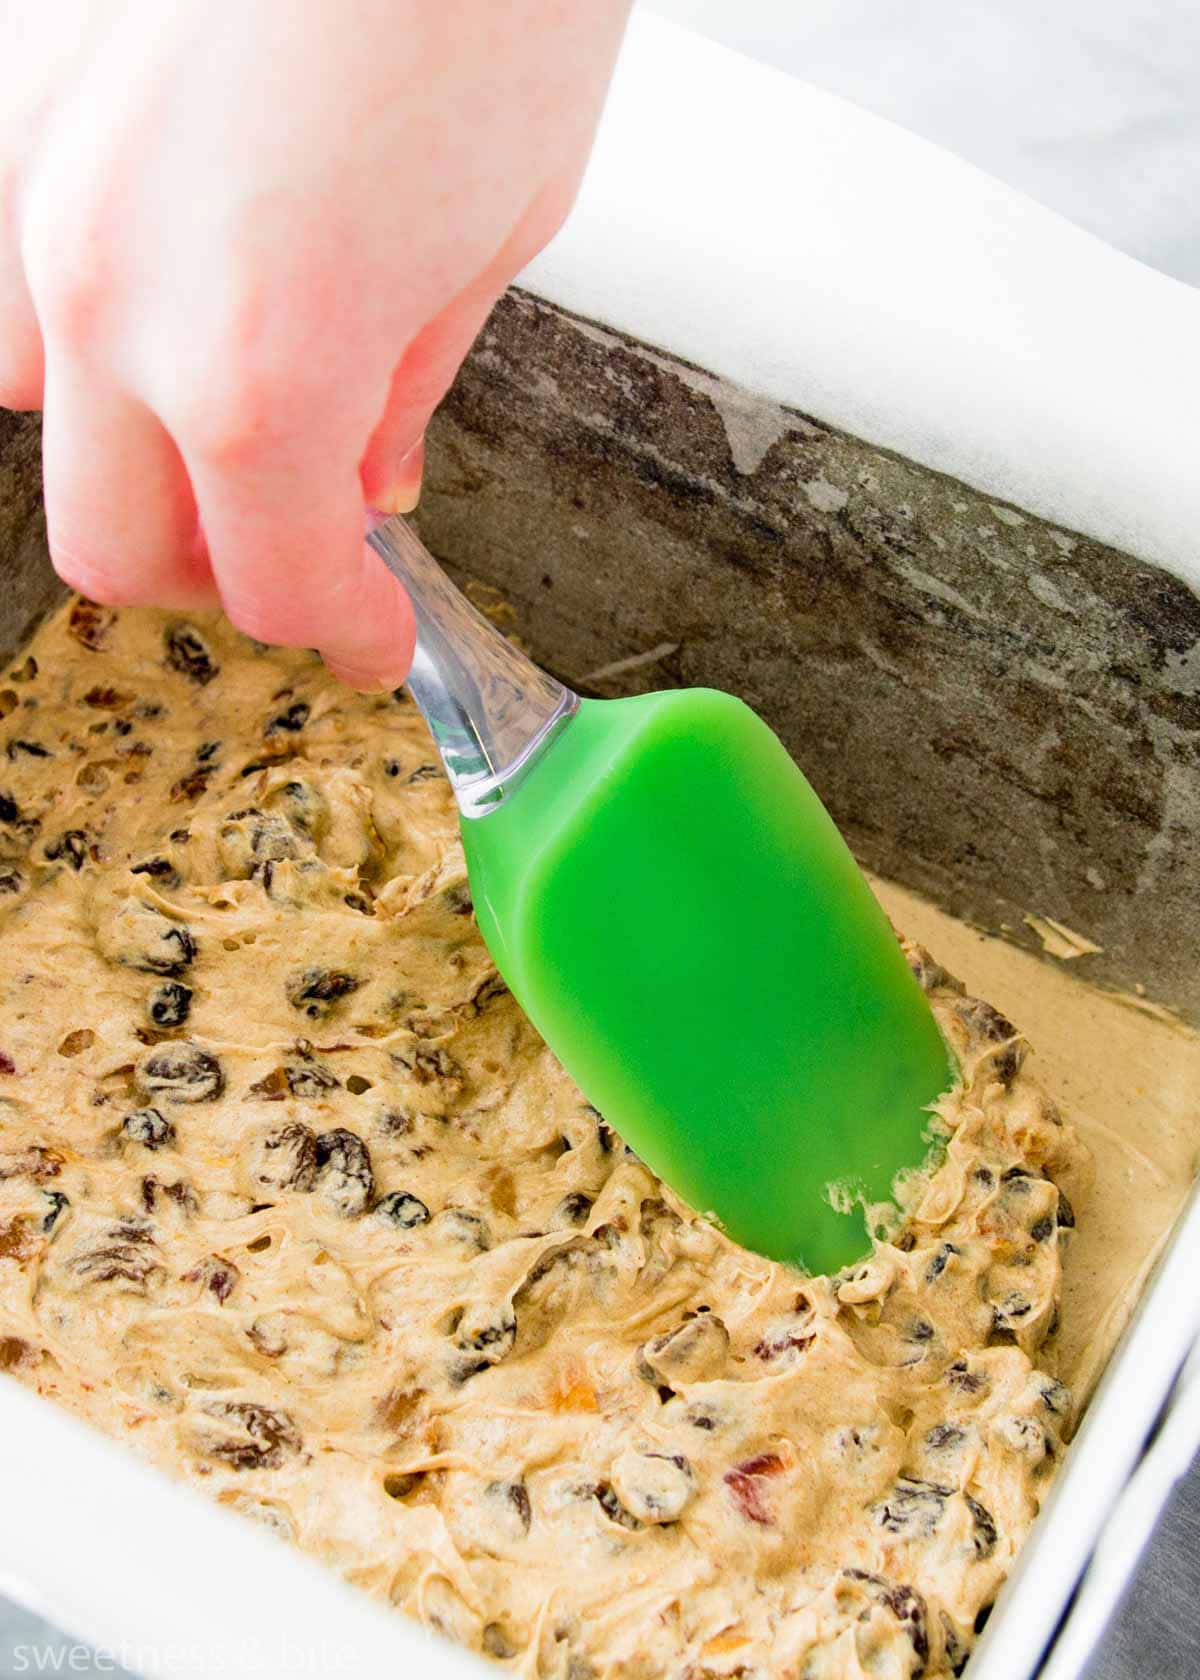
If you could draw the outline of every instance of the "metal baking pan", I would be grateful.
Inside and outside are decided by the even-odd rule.
[[[986,927],[1022,929],[1022,904],[1080,926],[1080,903],[1094,903],[1100,977],[1128,989],[1145,980],[1157,1000],[1186,1014],[1196,1008],[1195,832],[1180,823],[1145,828],[1153,790],[1145,757],[1130,762],[1122,807],[1102,806],[1105,753],[1123,751],[1140,715],[1162,734],[1181,700],[1172,674],[1198,603],[1180,581],[1103,545],[1053,531],[1029,513],[999,522],[986,496],[787,410],[772,408],[773,448],[751,474],[728,464],[719,380],[700,392],[695,371],[520,293],[503,303],[432,432],[423,525],[429,543],[485,605],[501,597],[531,651],[583,691],[608,694],[676,682],[714,682],[745,694],[801,758],[866,864]],[[481,1664],[367,1600],[308,1559],[165,1477],[13,1382],[0,1382],[0,1588],[146,1676],[353,1674],[397,1670],[449,1677],[481,1672]],[[1197,1383],[1191,1372],[1148,1454],[1144,1447],[1200,1330],[1200,1200],[1193,1196],[1160,1260],[969,1667],[970,1680],[1069,1680],[1078,1674],[1137,1556],[1129,1535],[1148,1533],[1177,1463],[1200,1439]],[[11,584],[0,607],[0,652],[12,653],[56,596],[40,525],[36,422],[0,414],[0,558]],[[1025,736],[1083,741],[1079,827],[1093,821],[1096,838],[1074,847],[1054,805],[1011,774]],[[953,702],[972,828],[961,831],[945,780],[946,749],[929,751]],[[1158,895],[1113,890],[1101,903],[1086,877],[1101,865],[1118,890],[1152,842],[1166,886]],[[870,484],[871,508],[797,497],[796,483]],[[934,656],[955,671],[955,695],[931,689]],[[1015,833],[1018,844],[968,852],[968,840]],[[1052,605],[1087,576],[1068,616]],[[1036,673],[1056,663],[1053,678],[1031,699]],[[1139,678],[1107,694],[1117,666]],[[945,611],[950,596],[972,603],[972,614]],[[653,390],[633,415],[628,389]],[[1056,876],[1046,888],[1048,841],[1053,840]],[[989,527],[987,550],[962,533]]]

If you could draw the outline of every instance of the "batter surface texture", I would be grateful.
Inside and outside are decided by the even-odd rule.
[[[74,604],[45,627],[0,690],[0,1366],[432,1626],[531,1677],[794,1676],[799,1680],[911,1680],[956,1674],[1045,1494],[1072,1420],[1072,1397],[1056,1373],[1062,1254],[1087,1182],[1086,1151],[1022,1070],[1025,1041],[992,1006],[971,999],[915,945],[908,952],[962,1066],[962,1087],[942,1103],[946,1156],[915,1193],[900,1231],[848,1274],[808,1279],[742,1251],[673,1197],[581,1098],[499,981],[475,928],[451,799],[411,703],[348,694],[309,656],[261,649],[218,621]]]

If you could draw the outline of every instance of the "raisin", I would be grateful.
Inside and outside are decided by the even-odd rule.
[[[912,1588],[905,1584],[891,1589],[884,1594],[883,1601],[900,1622],[909,1639],[916,1657],[923,1664],[929,1653],[929,1647],[926,1616],[926,1603],[923,1597]]]
[[[953,1450],[962,1445],[966,1438],[965,1431],[959,1427],[945,1422],[932,1427],[925,1436],[925,1444],[934,1451],[944,1451]]]
[[[1014,1322],[1028,1316],[1032,1309],[1032,1302],[1019,1290],[1009,1290],[1000,1301],[992,1304],[994,1328],[1011,1327]]]
[[[462,1068],[441,1048],[421,1049],[410,1047],[392,1052],[392,1060],[395,1065],[407,1071],[416,1083],[423,1085],[435,1084],[441,1086],[448,1096],[458,1096],[463,1089],[464,1081]]]
[[[153,1176],[148,1176],[142,1179],[141,1192],[143,1205],[147,1213],[155,1211],[160,1206],[160,1199],[164,1198],[189,1214],[195,1214],[198,1210],[198,1201],[190,1185],[183,1181],[167,1184]]]
[[[122,1133],[128,1139],[151,1151],[172,1145],[176,1136],[174,1125],[157,1108],[145,1107],[129,1113],[122,1122]]]
[[[499,1661],[509,1660],[517,1654],[518,1648],[515,1638],[500,1622],[493,1621],[486,1624],[483,1628],[481,1637],[482,1649],[485,1654]]]
[[[48,1234],[53,1230],[62,1214],[70,1205],[68,1197],[59,1191],[44,1191],[43,1195],[49,1204],[49,1208],[42,1221],[42,1232]]]
[[[169,859],[157,856],[131,866],[130,873],[137,875],[144,875],[162,883],[168,887],[173,888],[180,885],[180,878],[176,869]]]
[[[952,1492],[950,1488],[911,1477],[899,1477],[885,1500],[872,1508],[877,1522],[889,1532],[925,1538],[931,1536],[941,1520]]]
[[[653,1525],[673,1523],[679,1519],[696,1490],[696,1478],[689,1461],[684,1456],[650,1451],[626,1451],[617,1458],[611,1469],[611,1483],[625,1508],[643,1523]]]
[[[520,1534],[528,1534],[532,1524],[532,1505],[524,1482],[495,1481],[485,1486],[485,1495],[491,1500],[503,1505],[512,1516],[514,1526]]]
[[[10,760],[15,760],[20,754],[43,759],[54,756],[49,749],[35,742],[19,738],[14,738],[7,743],[6,752]]]
[[[178,803],[197,800],[206,792],[212,771],[204,768],[197,768],[188,772],[173,784],[170,790],[171,802]]]
[[[100,606],[80,597],[72,604],[67,623],[68,633],[84,647],[91,651],[98,651],[103,645],[112,626],[116,620],[116,613],[110,609]]]
[[[505,1301],[496,1307],[486,1306],[470,1314],[464,1313],[454,1321],[455,1347],[462,1357],[454,1359],[449,1369],[450,1379],[458,1385],[507,1358],[515,1346],[517,1333],[517,1321],[511,1306]]]
[[[438,779],[442,773],[438,765],[427,763],[416,767],[405,779],[406,784],[414,784],[433,779]],[[389,774],[395,774],[389,767]]]
[[[20,809],[14,798],[8,794],[0,792],[0,821],[10,826],[18,823],[21,819]]]
[[[1071,1411],[1072,1399],[1070,1391],[1066,1384],[1057,1379],[1043,1379],[1040,1388],[1040,1396],[1043,1404],[1054,1416],[1063,1416]]]
[[[240,1277],[238,1269],[232,1262],[220,1256],[213,1255],[208,1257],[183,1276],[185,1280],[199,1282],[222,1304],[230,1297]]]
[[[1030,1230],[1030,1236],[1035,1243],[1043,1243],[1053,1234],[1056,1228],[1056,1222],[1052,1216],[1044,1216],[1035,1222]]]
[[[765,1363],[779,1358],[786,1354],[803,1353],[814,1344],[816,1338],[814,1332],[795,1329],[785,1329],[762,1337],[754,1348],[754,1355]]]
[[[552,1224],[561,1227],[577,1227],[585,1223],[593,1207],[592,1198],[580,1192],[572,1192],[560,1201],[552,1216]]]
[[[985,1379],[970,1371],[965,1361],[958,1361],[950,1366],[946,1373],[946,1381],[952,1386],[966,1393],[978,1393],[985,1387]]]
[[[639,1530],[643,1526],[639,1519],[623,1505],[611,1485],[606,1482],[600,1482],[593,1488],[593,1496],[607,1518],[614,1523],[626,1529],[633,1531]]]
[[[990,1556],[996,1546],[998,1534],[994,1518],[988,1510],[964,1491],[963,1498],[973,1519],[974,1531],[974,1543],[976,1554],[980,1559]]]
[[[180,622],[168,627],[164,633],[166,664],[200,686],[206,685],[216,677],[219,670],[206,643],[197,630],[189,624]]]
[[[362,983],[358,978],[343,971],[315,968],[309,968],[287,980],[285,991],[289,1003],[313,1019],[322,1020],[331,1013],[337,1002],[356,991]]]
[[[196,942],[187,926],[173,921],[153,907],[131,897],[99,930],[100,950],[111,960],[138,971],[177,978],[193,963],[197,953]]]
[[[270,720],[265,727],[264,734],[268,736],[280,732],[296,733],[302,730],[308,721],[310,714],[310,707],[305,701],[295,701],[282,712]]]
[[[464,1209],[450,1208],[438,1215],[434,1223],[440,1235],[471,1253],[483,1253],[491,1247],[491,1237],[487,1224],[479,1215]]]
[[[951,1257],[959,1255],[962,1251],[951,1242],[943,1242],[929,1263],[925,1273],[926,1281],[932,1283],[944,1272]]]
[[[141,1063],[138,1075],[140,1084],[149,1095],[161,1095],[171,1101],[190,1103],[213,1101],[221,1095],[225,1085],[224,1074],[219,1060],[210,1052],[190,1041],[180,1041],[157,1049]]]
[[[344,1128],[336,1128],[316,1137],[316,1148],[319,1173],[318,1188],[325,1199],[340,1217],[355,1218],[367,1210],[374,1194],[374,1177],[368,1149],[357,1135]]]
[[[643,1345],[638,1355],[638,1370],[645,1380],[669,1385],[710,1380],[718,1376],[724,1368],[730,1348],[730,1338],[724,1322],[716,1314],[704,1313],[687,1319],[673,1330],[652,1339]]]
[[[227,1434],[220,1436],[205,1434],[200,1443],[203,1451],[239,1470],[276,1469],[282,1464],[286,1456],[299,1452],[302,1442],[296,1426],[289,1414],[246,1402],[211,1401],[204,1408],[205,1414],[227,1426]]]
[[[1058,1194],[1057,1224],[1060,1228],[1071,1229],[1075,1227],[1076,1222],[1074,1210],[1066,1195],[1060,1188]]]
[[[426,1204],[413,1194],[406,1192],[392,1192],[380,1199],[373,1211],[390,1224],[401,1229],[410,1229],[429,1222],[430,1213]]]
[[[128,707],[134,699],[133,695],[109,686],[95,685],[82,696],[82,703],[93,709],[112,711],[121,711]],[[103,724],[96,727],[103,730]]]
[[[259,1140],[253,1177],[256,1182],[273,1189],[309,1192],[315,1186],[318,1169],[317,1140],[312,1131],[299,1122],[291,1121],[269,1132]]]
[[[151,1021],[158,1027],[169,1028],[181,1025],[188,1019],[193,993],[189,987],[177,981],[169,981],[156,989],[149,999],[148,1012]]]
[[[286,1067],[284,1075],[287,1087],[292,1096],[302,1100],[319,1100],[332,1090],[341,1089],[341,1083],[330,1070],[318,1064]]]
[[[36,1183],[43,1183],[46,1179],[57,1177],[61,1171],[64,1157],[57,1152],[40,1145],[34,1145],[23,1149],[5,1152],[0,1157],[0,1182],[17,1177],[28,1177]],[[7,1071],[14,1071],[10,1064]]]
[[[25,881],[17,869],[5,869],[0,871],[0,894],[16,894],[22,890]]]
[[[88,1283],[128,1283],[136,1292],[143,1293],[163,1270],[150,1251],[155,1247],[149,1220],[136,1217],[128,1217],[114,1224],[98,1235],[95,1243],[79,1247],[69,1261],[70,1271]]]

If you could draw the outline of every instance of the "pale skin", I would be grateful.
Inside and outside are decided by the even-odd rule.
[[[365,509],[409,511],[419,495],[425,428],[498,295],[559,228],[578,188],[629,6],[622,0],[0,0],[0,406],[43,409],[46,506],[52,556],[61,577],[95,601],[189,609],[220,604],[237,627],[266,642],[319,648],[334,673],[361,689],[396,686],[407,673],[414,635],[405,593],[363,543]]]

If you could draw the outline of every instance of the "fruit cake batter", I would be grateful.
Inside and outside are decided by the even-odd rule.
[[[740,1250],[674,1198],[578,1094],[498,979],[475,927],[452,804],[419,716],[405,698],[352,696],[309,655],[260,648],[215,617],[101,609],[76,600],[44,627],[0,687],[0,1366],[447,1635],[530,1676],[940,1677],[958,1672],[1050,1482],[1072,1422],[1073,1398],[1058,1373],[1064,1252],[1088,1210],[1088,1151],[1023,1070],[1026,1043],[995,1007],[972,999],[916,945],[909,956],[962,1066],[962,1087],[944,1101],[945,1161],[915,1192],[901,1229],[847,1274],[809,1279]]]

